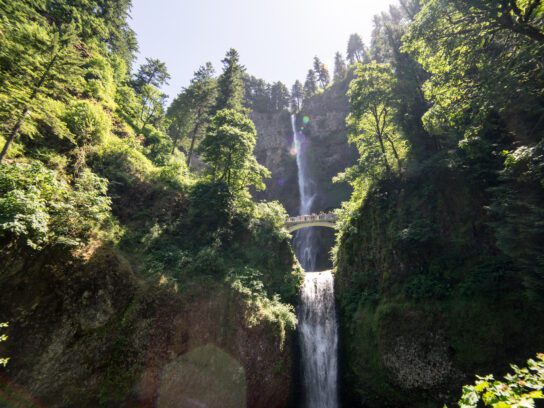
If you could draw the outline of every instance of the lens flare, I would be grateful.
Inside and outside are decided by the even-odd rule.
[[[303,119],[304,126],[305,125],[309,124],[310,120],[310,117],[309,116],[304,116]]]

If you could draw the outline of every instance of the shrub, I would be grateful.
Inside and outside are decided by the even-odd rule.
[[[5,367],[9,361],[9,358],[0,358],[0,366],[4,366]],[[1,335],[0,336],[0,342],[3,342],[7,340],[9,338],[5,335],[3,334]],[[4,328],[8,327],[8,323],[0,323],[0,328]]]
[[[98,104],[85,100],[81,100],[72,104],[65,116],[65,121],[70,131],[74,134],[76,143],[80,145],[98,144],[105,140],[111,129],[111,119]]]
[[[490,406],[495,408],[522,407],[528,408],[535,407],[534,399],[544,399],[544,354],[538,354],[536,360],[528,360],[527,367],[521,368],[514,365],[511,366],[514,372],[505,376],[505,381],[501,381],[497,380],[491,375],[483,377],[478,376],[475,385],[464,386],[461,399],[458,404],[460,408],[476,408],[479,406]]]
[[[73,246],[84,244],[100,234],[100,229],[110,218],[110,199],[106,196],[107,181],[86,170],[70,184],[55,171],[47,169],[41,162],[34,162],[4,165],[0,165],[0,238],[9,241],[23,241],[32,249],[40,249],[47,245],[62,244]]]

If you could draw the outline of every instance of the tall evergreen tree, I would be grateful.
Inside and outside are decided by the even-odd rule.
[[[349,39],[347,49],[347,58],[349,63],[353,64],[357,62],[364,62],[366,58],[366,52],[364,44],[360,35],[356,34],[352,34]]]
[[[314,59],[313,65],[313,69],[316,75],[317,80],[322,88],[325,88],[330,82],[330,75],[328,70],[324,63],[316,56]]]
[[[21,131],[30,137],[36,133],[36,126],[39,121],[53,118],[47,111],[53,101],[66,101],[82,90],[83,84],[82,56],[78,48],[80,44],[72,25],[59,26],[55,24],[48,24],[45,18],[34,13],[36,20],[12,24],[5,18],[0,20],[0,56],[3,68],[0,73],[0,83],[4,91],[0,95],[0,116],[1,120],[0,131],[6,140],[0,155],[0,164],[5,158],[11,145]],[[18,9],[24,16],[23,3]],[[60,132],[63,126],[57,126]]]
[[[245,68],[240,63],[239,53],[234,49],[230,49],[222,61],[223,65],[223,71],[218,80],[218,96],[216,105],[214,109],[216,112],[223,109],[243,110],[244,92],[244,79]]]
[[[292,86],[290,103],[292,111],[297,114],[302,109],[302,105],[304,97],[304,88],[302,84],[298,79]]]
[[[140,105],[139,120],[140,126],[139,133],[143,134],[148,124],[155,122],[164,114],[164,107],[167,97],[160,89],[164,84],[167,84],[170,77],[165,63],[157,59],[146,58],[146,62],[142,64],[133,79],[133,86],[140,100]]]
[[[217,82],[214,77],[214,69],[211,63],[208,62],[196,71],[189,87],[185,89],[178,95],[169,108],[167,114],[171,121],[170,131],[176,145],[178,140],[186,136],[188,137],[190,142],[187,152],[187,166],[190,167],[194,151],[198,141],[202,137],[206,130],[210,117],[210,112],[216,101],[217,95]]]
[[[315,71],[311,69],[308,72],[304,86],[304,97],[307,98],[314,96],[317,92],[318,88]]]
[[[289,105],[290,96],[289,91],[285,85],[281,82],[275,82],[271,87],[270,91],[271,107],[273,111],[280,111],[288,109]]]
[[[346,63],[341,53],[337,52],[335,55],[334,76],[334,80],[335,82],[339,82],[345,79],[347,74],[347,70]]]
[[[140,92],[144,86],[150,85],[157,88],[161,88],[163,85],[168,84],[168,81],[171,77],[168,71],[165,63],[157,59],[146,58],[146,62],[141,65],[134,77],[132,82],[136,92]]]

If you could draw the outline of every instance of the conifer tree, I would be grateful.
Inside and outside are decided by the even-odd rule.
[[[243,110],[244,90],[244,77],[245,69],[240,63],[239,53],[234,49],[230,49],[222,61],[223,65],[223,72],[218,79],[218,96],[216,105],[214,109],[215,112],[224,109]]]
[[[169,108],[167,114],[171,121],[170,130],[174,143],[173,149],[182,137],[188,136],[190,140],[190,144],[187,153],[187,166],[190,167],[197,140],[205,133],[210,116],[211,109],[216,102],[217,94],[217,82],[214,77],[214,69],[211,63],[208,62],[196,71],[189,87],[185,89],[178,95]]]
[[[167,97],[159,88],[168,83],[170,76],[167,70],[165,63],[157,59],[146,58],[146,62],[141,65],[132,82],[135,90],[140,99],[141,103],[139,117],[140,128],[138,133],[143,134],[148,124],[155,122],[158,118],[164,114],[164,107]]]
[[[21,131],[30,136],[36,133],[36,123],[42,118],[49,116],[46,110],[52,100],[67,100],[82,90],[83,82],[82,57],[78,48],[80,44],[73,26],[49,25],[45,19],[35,14],[36,20],[14,24],[5,18],[0,21],[0,30],[4,35],[0,36],[0,57],[4,67],[0,73],[0,82],[4,90],[0,96],[0,132],[4,135],[5,143],[0,154],[0,163],[4,160],[13,142]]]
[[[347,74],[347,70],[346,63],[341,53],[339,52],[338,51],[335,55],[334,77],[334,81],[337,82],[341,81],[345,79]]]
[[[347,57],[349,64],[353,64],[357,62],[364,62],[366,58],[366,52],[364,44],[361,38],[358,34],[352,34],[349,39],[347,49]]]
[[[270,95],[271,107],[273,111],[280,111],[288,109],[290,97],[289,92],[286,86],[281,82],[275,82],[271,87],[270,91]]]
[[[321,88],[324,88],[329,84],[330,80],[330,75],[328,70],[324,63],[316,56],[314,59],[313,65],[313,69],[320,84]]]
[[[304,86],[304,97],[307,98],[314,96],[317,92],[318,88],[315,71],[311,69],[308,72]]]
[[[297,80],[292,87],[291,94],[290,105],[291,103],[291,108],[294,113],[298,113],[302,109],[302,105],[304,97],[304,88],[301,82]]]

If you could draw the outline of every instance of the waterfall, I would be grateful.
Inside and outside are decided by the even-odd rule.
[[[305,280],[302,290],[301,301],[298,314],[299,322],[299,335],[301,346],[302,367],[304,379],[306,408],[338,408],[337,385],[337,346],[338,340],[334,298],[334,285],[331,271],[306,273]]]
[[[298,314],[302,364],[305,392],[305,408],[338,408],[337,381],[337,351],[338,335],[335,308],[333,273],[328,272],[307,272],[302,290]],[[296,124],[296,116],[292,115],[291,119],[298,172],[298,181],[300,197],[300,215],[312,214],[315,197],[317,193],[316,185],[311,176],[308,165],[307,144],[303,132],[298,130]],[[303,268],[307,271],[312,271],[316,270],[317,252],[314,229],[306,228],[298,231],[294,239],[294,244],[297,256]]]
[[[308,149],[304,134],[296,128],[296,115],[292,114],[291,119],[293,134],[293,146],[296,153],[296,158],[298,173],[298,182],[300,197],[299,215],[304,215],[311,214],[313,210],[313,203],[316,196],[316,185],[310,176],[307,160]],[[315,242],[315,235],[313,229],[302,229],[296,233],[294,240],[294,244],[297,256],[303,268],[308,271],[314,271],[316,267],[317,256]]]

